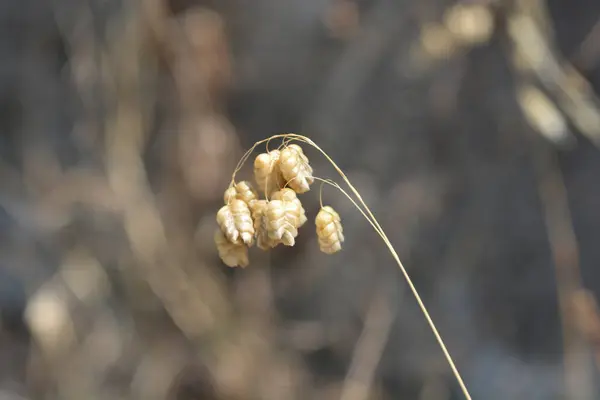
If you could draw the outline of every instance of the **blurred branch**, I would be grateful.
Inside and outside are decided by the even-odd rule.
[[[562,322],[562,328],[564,347],[564,359],[566,394],[568,399],[589,400],[596,398],[594,394],[593,372],[587,358],[589,352],[585,336],[579,328],[573,303],[582,287],[579,263],[579,250],[568,203],[568,196],[561,170],[558,164],[556,152],[544,143],[539,144],[534,140],[533,158],[534,166],[536,172],[539,196],[542,204],[550,248],[555,267],[559,312]]]
[[[600,59],[600,45],[598,44],[600,41],[600,19],[598,19],[586,37],[585,37],[574,56],[572,57],[574,64],[580,68],[590,70],[595,67]]]
[[[544,0],[517,0],[508,22],[510,36],[514,44],[513,64],[525,83],[518,88],[519,102],[526,116],[534,128],[556,144],[563,144],[574,140],[561,116],[562,111],[591,142],[600,147],[600,102],[587,81],[574,68],[561,57],[554,43],[551,21]],[[593,372],[586,356],[589,352],[586,335],[577,319],[576,299],[583,289],[579,267],[579,249],[569,208],[567,191],[555,150],[534,141],[533,158],[540,199],[542,203],[551,252],[555,264],[557,291],[564,343],[565,386],[567,398],[576,399],[595,399],[595,390],[593,382]],[[557,106],[541,91],[536,89],[530,77],[534,77],[554,99]]]
[[[553,39],[551,24],[544,1],[540,0],[521,0],[516,2],[515,8],[509,18],[509,34],[514,44],[514,51],[513,64],[518,72],[523,76],[533,75],[550,94],[555,100],[558,107],[591,142],[600,147],[600,102],[590,85],[580,73],[560,56]]]
[[[340,56],[326,82],[309,117],[307,131],[324,132],[323,137],[336,137],[334,127],[339,125],[350,105],[356,102],[372,73],[388,47],[393,41],[405,28],[405,24],[397,18],[389,18],[390,12],[394,9],[393,2],[376,2],[373,10],[365,17],[361,30]],[[404,16],[403,12],[397,15]]]
[[[368,400],[375,375],[376,369],[388,339],[394,318],[394,314],[390,307],[389,301],[386,295],[386,291],[380,288],[376,288],[369,308],[367,312],[363,330],[355,347],[350,366],[342,389],[341,400]]]
[[[106,87],[115,110],[108,118],[106,132],[106,150],[108,179],[115,194],[122,201],[124,224],[134,254],[141,269],[141,277],[146,279],[175,322],[187,336],[195,342],[199,337],[208,333],[223,321],[228,320],[224,297],[220,290],[220,285],[207,274],[200,284],[187,275],[181,264],[180,256],[172,251],[158,210],[152,199],[152,193],[148,185],[142,157],[145,141],[144,131],[148,129],[149,122],[144,117],[150,114],[141,100],[141,69],[149,70],[148,60],[143,60],[142,55],[148,56],[144,50],[144,34],[136,12],[131,12],[120,27],[118,45],[108,49],[104,56],[109,58],[114,68],[115,92]],[[206,289],[201,294],[200,287]]]
[[[591,344],[595,355],[596,366],[599,372],[600,370],[600,309],[596,300],[592,292],[584,289],[582,289],[575,293],[573,300],[573,306],[575,313],[575,318],[577,319],[579,328]]]

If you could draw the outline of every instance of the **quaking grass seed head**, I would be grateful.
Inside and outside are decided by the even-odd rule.
[[[240,236],[243,243],[249,246],[253,244],[254,236],[254,228],[250,210],[248,204],[244,201],[239,199],[235,199],[230,203],[230,207],[234,218],[235,225],[240,233]]]
[[[307,220],[306,214],[301,202],[299,198],[297,197],[296,192],[289,188],[285,188],[272,193],[272,200],[281,200],[284,204],[285,209],[287,214],[293,221],[293,223],[296,228],[301,228]]]
[[[296,199],[298,199],[297,195],[295,191],[289,188],[284,188],[272,193],[271,198],[275,200],[292,201]]]
[[[267,219],[266,221],[265,214],[268,206],[268,202],[262,198],[261,200],[257,200],[252,204],[251,209],[255,232],[256,240],[256,244],[258,248],[265,251],[270,249],[276,246],[278,242],[271,239],[268,234]]]
[[[233,244],[245,244],[249,246],[253,245],[254,235],[254,228],[249,207],[244,201],[235,198],[228,204],[223,206],[217,213],[217,222],[226,238]]]
[[[299,145],[295,144],[291,144],[283,149],[281,152],[279,162],[281,172],[288,186],[298,193],[303,193],[310,190],[310,186],[314,181],[313,174],[313,170],[309,163],[308,159]]]
[[[231,201],[237,197],[237,191],[235,187],[236,186],[232,186],[225,190],[223,198],[224,202],[226,205],[230,203]]]
[[[245,267],[249,264],[248,247],[242,244],[231,243],[220,229],[216,229],[214,236],[214,240],[220,257],[224,264],[230,267]]]
[[[221,230],[229,242],[233,243],[239,243],[239,232],[235,225],[233,215],[229,204],[226,204],[219,209],[216,216],[216,220]]]
[[[235,184],[227,189],[224,194],[224,200],[225,204],[228,204],[234,199],[244,200],[243,201],[250,206],[252,202],[258,199],[257,193],[250,182],[246,181],[240,181]]]
[[[259,154],[254,161],[254,177],[260,191],[265,193],[268,197],[272,192],[277,190],[285,185],[285,180],[282,175],[280,168],[280,150],[272,150],[271,152]]]
[[[321,251],[327,254],[332,254],[341,250],[344,240],[343,229],[339,215],[331,206],[326,206],[321,208],[316,217],[315,222],[319,245]]]
[[[268,204],[264,217],[268,236],[273,242],[280,242],[287,246],[294,246],[298,231],[295,225],[295,220],[293,215],[287,213],[284,202],[280,200],[271,200]]]

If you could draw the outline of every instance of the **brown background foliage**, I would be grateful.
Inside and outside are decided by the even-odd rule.
[[[231,270],[220,264],[212,242],[214,216],[239,156],[256,141],[280,132],[297,132],[313,138],[346,172],[384,226],[430,310],[475,399],[593,399],[599,397],[600,325],[594,299],[600,292],[600,185],[600,137],[595,93],[600,87],[600,3],[591,0],[513,1],[462,1],[460,7],[479,6],[477,17],[451,25],[455,2],[438,0],[106,0],[0,1],[0,247],[0,399],[455,399],[462,398],[441,353],[390,255],[367,223],[340,194],[326,188],[324,198],[340,212],[346,234],[345,250],[331,257],[320,253],[310,224],[301,230],[297,245],[268,253],[252,252],[250,268]],[[316,152],[306,149],[318,176],[335,178],[333,171]],[[302,198],[310,221],[317,214],[318,196],[315,189]],[[541,42],[531,39],[528,21],[541,32]]]

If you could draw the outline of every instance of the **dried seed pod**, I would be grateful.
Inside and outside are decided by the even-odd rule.
[[[242,244],[237,244],[231,243],[220,229],[217,229],[214,236],[214,240],[221,260],[229,267],[245,267],[249,264],[248,253],[248,247]]]
[[[310,189],[310,185],[314,182],[313,174],[313,170],[309,163],[308,159],[299,145],[292,144],[281,150],[279,165],[281,172],[288,186],[298,193],[302,193],[306,192]]]
[[[239,181],[235,186],[237,193],[237,198],[244,201],[249,205],[258,198],[257,193],[250,182],[246,181]]]
[[[273,150],[268,153],[259,154],[256,158],[254,164],[254,174],[256,182],[260,190],[265,192],[266,195],[270,195],[274,191],[285,185],[285,181],[281,173],[279,164],[280,162],[280,154],[279,150]]]
[[[316,229],[320,250],[327,254],[332,254],[341,250],[341,246],[344,241],[343,230],[341,223],[341,220],[337,212],[331,206],[326,206],[321,208],[315,219]]]
[[[224,205],[226,206],[221,207],[217,213],[216,218],[218,224],[224,234],[230,242],[234,243],[239,242],[239,232],[235,226],[234,218],[229,205]]]
[[[271,200],[268,204],[265,212],[263,216],[269,239],[277,243],[280,242],[287,246],[293,246],[298,233],[297,227],[295,225],[295,216],[287,212],[284,201],[278,200]]]
[[[254,222],[254,226],[256,238],[256,243],[259,248],[263,250],[267,250],[276,246],[278,242],[271,240],[268,234],[268,230],[266,222],[265,214],[268,204],[267,200],[257,200],[252,203],[251,207],[252,217]]]
[[[249,181],[241,181],[230,187],[224,192],[224,200],[225,204],[229,204],[233,199],[239,199],[244,201],[249,205],[259,197]]]
[[[225,204],[229,204],[233,199],[237,197],[238,194],[236,189],[235,186],[232,186],[225,190],[223,198]]]
[[[249,207],[243,200],[233,199],[229,204],[222,207],[217,214],[217,221],[222,231],[230,242],[236,244],[243,243],[249,246],[253,244],[254,228]]]
[[[300,200],[297,196],[295,191],[289,188],[285,188],[280,190],[273,193],[271,198],[274,200],[280,200],[285,203],[286,213],[293,216],[294,224],[296,228],[300,228],[307,220],[304,209]]]
[[[268,205],[268,201],[263,199],[262,199],[252,202],[252,203],[249,207],[251,211],[252,217],[254,222],[255,230],[256,232],[257,221],[264,213],[264,211]]]

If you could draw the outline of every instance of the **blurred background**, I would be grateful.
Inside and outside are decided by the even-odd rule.
[[[596,0],[221,0],[1,0],[0,13],[0,399],[163,399],[176,400],[309,399],[377,400],[394,399],[449,400],[464,398],[400,271],[373,229],[343,196],[326,187],[323,200],[340,212],[347,237],[343,251],[330,257],[319,252],[314,227],[302,228],[296,246],[264,253],[252,248],[250,267],[232,270],[220,262],[212,240],[216,214],[238,158],[256,141],[277,133],[294,132],[310,136],[342,167],[384,227],[430,311],[474,399],[600,399],[600,316],[596,300],[600,292],[600,5]],[[304,146],[317,175],[342,181],[318,153]],[[301,197],[310,222],[318,210],[318,188]],[[237,178],[251,180],[251,170],[245,167]]]

